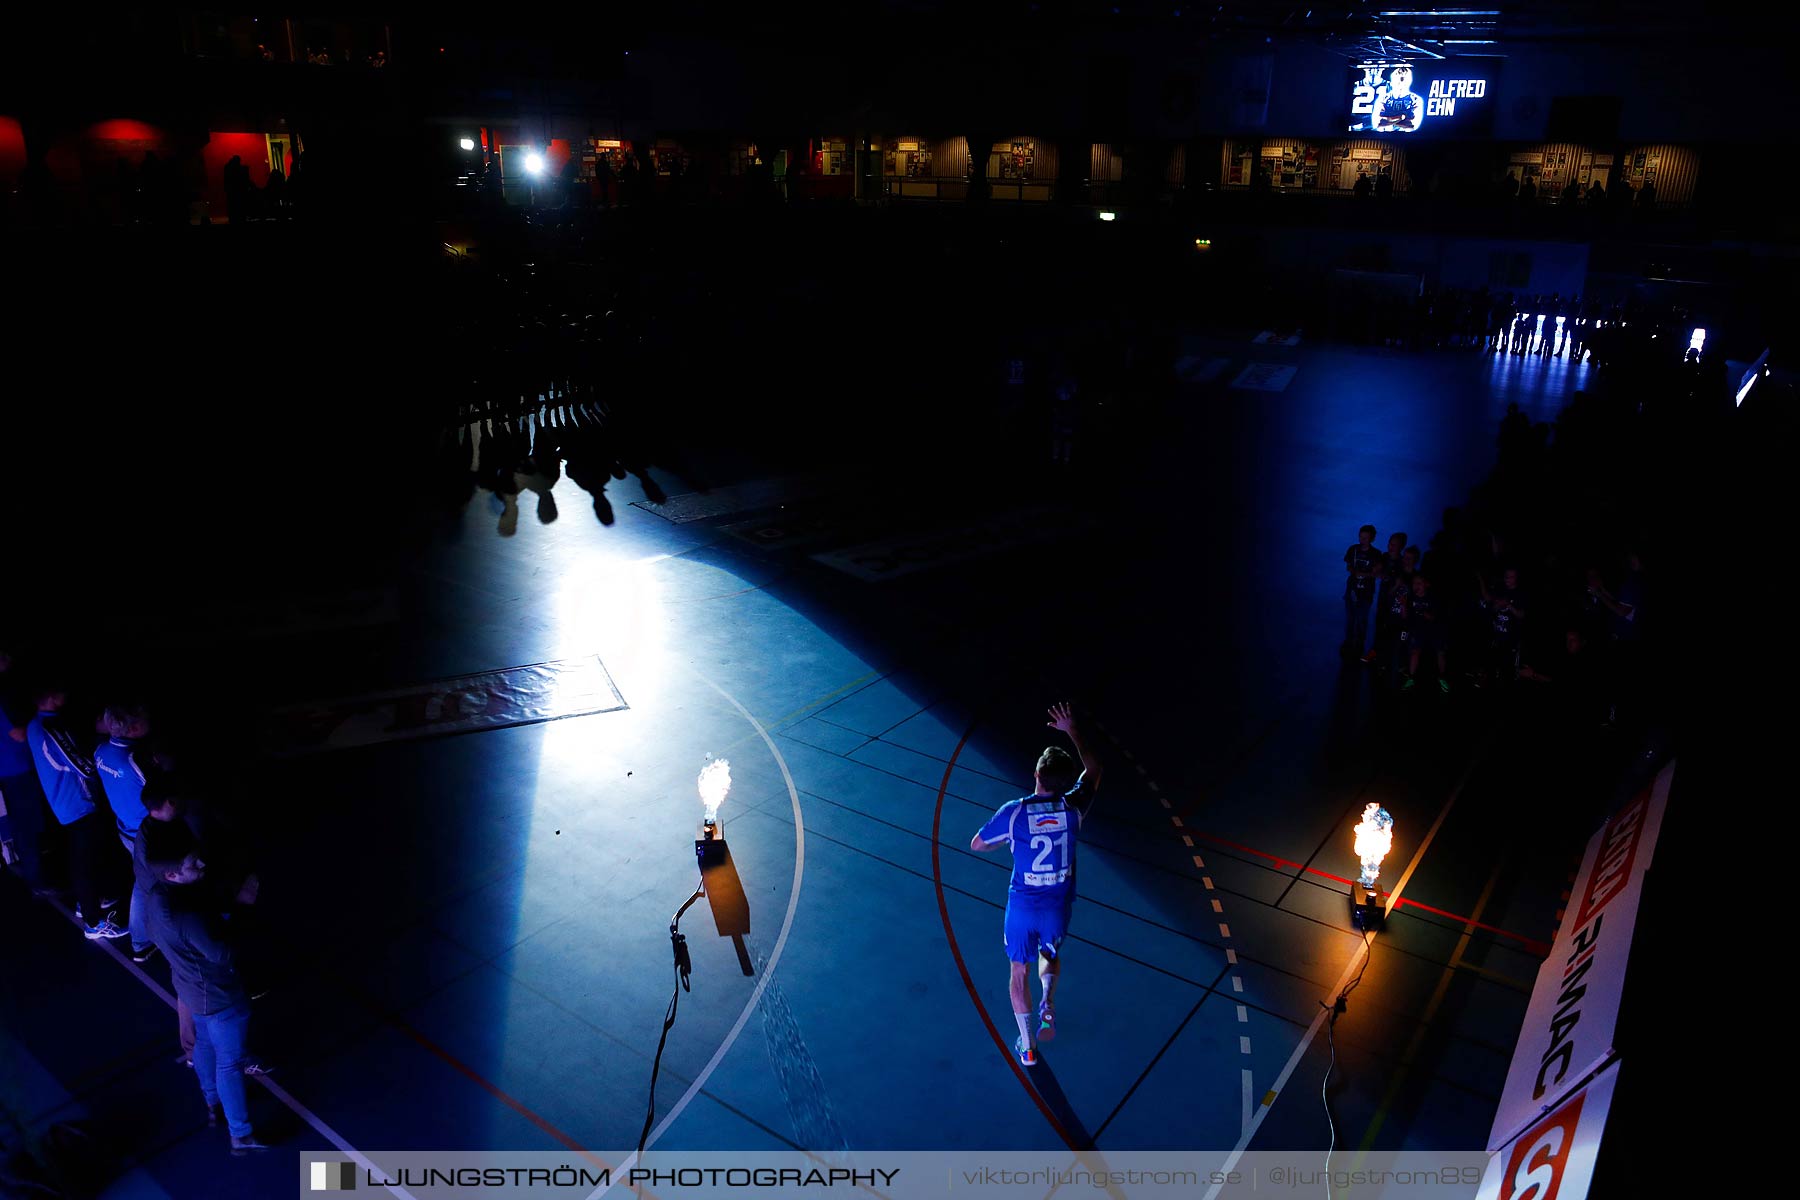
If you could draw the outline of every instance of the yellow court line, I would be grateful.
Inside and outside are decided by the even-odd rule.
[[[1472,939],[1478,921],[1491,897],[1501,873],[1510,857],[1508,852],[1497,861],[1472,912],[1461,936],[1444,968],[1421,1017],[1358,1148],[1358,1156],[1352,1166],[1353,1171],[1361,1167],[1364,1155],[1370,1150],[1403,1083],[1407,1077],[1456,972],[1460,969],[1480,971],[1462,966],[1462,956]]]

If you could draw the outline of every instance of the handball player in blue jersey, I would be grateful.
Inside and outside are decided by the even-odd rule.
[[[1013,867],[1004,921],[1004,942],[1011,965],[1009,991],[1020,1036],[1014,1045],[1023,1066],[1036,1065],[1036,1041],[1052,1039],[1055,1031],[1054,990],[1060,972],[1059,947],[1066,932],[1075,895],[1075,844],[1101,778],[1102,768],[1078,731],[1069,704],[1059,704],[1049,709],[1049,726],[1067,734],[1081,763],[1060,747],[1045,748],[1035,767],[1035,794],[1005,804],[973,837],[970,849],[979,852],[1005,845],[1011,847]],[[1036,958],[1043,998],[1034,1018],[1030,1002],[1027,967]]]

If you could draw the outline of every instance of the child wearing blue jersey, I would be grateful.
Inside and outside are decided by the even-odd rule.
[[[1036,1041],[1052,1039],[1055,1031],[1054,990],[1060,973],[1059,946],[1067,930],[1075,893],[1075,844],[1100,780],[1102,767],[1078,731],[1069,704],[1058,704],[1049,709],[1049,726],[1066,733],[1080,761],[1080,773],[1068,752],[1057,747],[1046,748],[1036,763],[1034,794],[1005,804],[972,838],[971,850],[981,852],[1004,845],[1012,848],[1013,866],[1003,927],[1010,967],[1009,992],[1020,1036],[1014,1046],[1023,1066],[1036,1065]],[[1043,997],[1034,1021],[1029,996],[1027,965],[1036,957]]]

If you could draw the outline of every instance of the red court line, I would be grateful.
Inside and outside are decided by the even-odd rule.
[[[1011,1044],[1003,1038],[986,1009],[962,954],[951,924],[941,873],[940,830],[944,800],[956,761],[973,732],[978,720],[971,720],[949,759],[937,794],[932,827],[932,875],[941,921],[952,956],[975,1009],[1001,1054],[1032,1101],[1070,1150],[1079,1152],[1081,1148],[1031,1083],[1017,1059]]]
[[[1547,958],[1552,950],[1548,943],[1404,897],[1396,903],[1395,908],[1412,907],[1449,919],[1467,927],[1478,929],[1518,942],[1531,953]],[[1328,879],[1347,887],[1354,881],[1320,869],[1246,846],[1212,834],[1190,829],[1191,833],[1195,836],[1242,853],[1265,859],[1279,866],[1292,868]],[[1384,898],[1389,894],[1381,891]]]
[[[578,1141],[431,1039],[395,1012],[378,1003],[353,981],[338,974],[337,979],[351,999],[377,1019],[391,1026],[516,1112],[553,1139],[597,1166],[611,1171],[613,1165],[583,1146]]]
[[[414,1041],[529,1121],[542,1131],[575,1153],[604,1169],[610,1169],[611,1165],[584,1147],[575,1139],[489,1080],[407,1023],[393,1015],[383,1015],[385,1020]]]

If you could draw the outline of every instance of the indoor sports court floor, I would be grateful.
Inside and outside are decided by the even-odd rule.
[[[260,1129],[288,1151],[481,1148],[582,1151],[615,1164],[636,1143],[671,974],[668,919],[695,884],[696,774],[709,755],[729,758],[734,785],[720,815],[751,909],[750,978],[701,903],[685,917],[695,968],[661,1067],[654,1144],[690,1148],[1324,1148],[1320,1081],[1335,1052],[1332,1104],[1341,1147],[1475,1149],[1483,1144],[1527,996],[1581,838],[1527,846],[1509,835],[1517,805],[1556,794],[1555,770],[1503,743],[1502,724],[1467,697],[1382,700],[1362,669],[1340,664],[1342,551],[1365,520],[1425,540],[1487,467],[1506,401],[1549,420],[1587,367],[1191,338],[1188,363],[1226,362],[1175,396],[1168,450],[1107,491],[1016,486],[1000,475],[941,503],[950,484],[921,467],[908,508],[758,538],[786,509],[671,522],[615,487],[616,526],[601,528],[569,480],[558,485],[561,519],[499,538],[484,496],[429,546],[407,546],[401,619],[305,648],[254,647],[273,698],[298,701],[529,664],[599,658],[624,707],[543,723],[295,756],[258,786],[280,810],[260,874],[275,984],[257,1006],[258,1044],[278,1073],[251,1094]],[[292,1186],[292,1155],[229,1161],[176,1049],[164,967],[139,972],[9,886],[3,1054],[14,1102],[39,1122],[82,1116],[125,1149],[114,1197],[280,1194]],[[1079,893],[1059,996],[1060,1032],[1031,1071],[1015,1064],[1000,930],[1007,864],[966,848],[987,813],[1028,790],[1049,702],[1073,699],[1107,770],[1079,858]],[[1347,919],[1352,824],[1369,799],[1393,811],[1397,835],[1382,881],[1404,900],[1368,950]],[[1258,363],[1294,367],[1278,392],[1230,386]],[[994,514],[1030,515],[1013,548],[991,546]],[[1342,1018],[1328,1030],[1322,1006],[1362,972]]]

